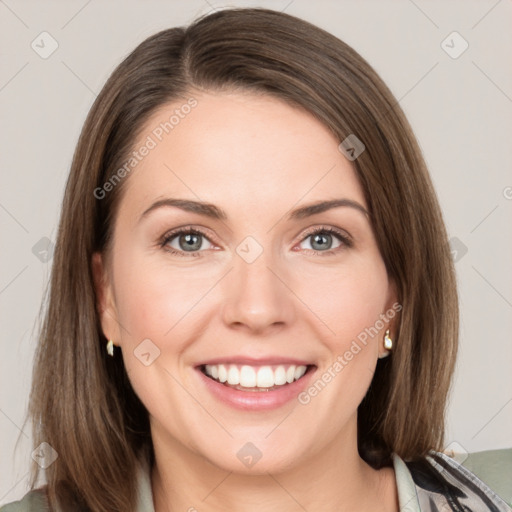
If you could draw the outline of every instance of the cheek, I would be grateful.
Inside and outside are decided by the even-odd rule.
[[[199,279],[192,273],[184,272],[178,268],[172,268],[161,261],[153,262],[134,257],[132,261],[125,261],[119,264],[116,285],[116,300],[118,316],[120,322],[124,328],[123,338],[130,338],[132,343],[140,342],[143,338],[157,339],[159,344],[164,343],[169,333],[179,321],[194,310],[194,304],[207,292],[210,279]]]
[[[344,424],[347,419],[357,408],[367,391],[372,379],[377,359],[378,341],[382,335],[382,324],[380,315],[385,313],[388,296],[388,281],[386,269],[379,255],[375,253],[372,257],[354,258],[345,265],[340,265],[338,271],[318,272],[313,286],[302,287],[302,295],[308,299],[311,308],[324,324],[322,341],[327,351],[315,381],[302,398],[304,404],[313,403],[338,419],[336,425]]]
[[[337,267],[319,268],[303,273],[298,283],[299,295],[305,304],[321,321],[327,334],[324,338],[339,352],[357,336],[376,324],[380,314],[385,313],[388,290],[388,281],[386,269],[378,253],[371,253],[361,257],[351,257]]]
[[[152,261],[142,255],[135,254],[118,262],[116,269],[116,302],[119,322],[122,326],[121,333],[123,360],[133,388],[152,416],[164,418],[167,427],[173,429],[184,428],[182,424],[186,408],[191,407],[189,397],[172,377],[179,374],[182,363],[182,355],[190,344],[189,339],[194,334],[194,306],[211,285],[207,280],[194,278],[193,274],[184,273],[178,268],[172,268],[164,261]],[[179,404],[183,415],[174,415],[169,407],[173,404]]]

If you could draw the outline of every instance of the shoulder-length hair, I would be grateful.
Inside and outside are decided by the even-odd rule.
[[[47,441],[59,455],[46,471],[49,503],[74,502],[87,509],[100,512],[133,511],[136,503],[136,468],[141,456],[153,458],[148,413],[132,389],[121,358],[108,358],[98,317],[91,262],[94,251],[108,251],[113,222],[125,183],[131,178],[127,177],[104,196],[97,191],[123,166],[147,119],[164,104],[190,97],[193,91],[239,90],[267,94],[312,113],[341,141],[353,133],[367,148],[352,164],[364,191],[378,246],[390,279],[395,283],[401,309],[399,328],[391,357],[379,361],[369,391],[358,408],[358,447],[361,457],[376,468],[389,464],[392,451],[409,460],[422,458],[430,449],[442,450],[446,402],[456,357],[459,318],[455,275],[442,214],[417,141],[396,99],[369,64],[354,50],[334,36],[296,17],[266,9],[228,9],[200,18],[187,27],[164,30],[143,41],[113,72],[95,101],[87,117],[75,151],[64,196],[46,310],[36,356],[29,412],[33,422],[35,446]],[[32,488],[38,478],[38,465],[32,467]]]

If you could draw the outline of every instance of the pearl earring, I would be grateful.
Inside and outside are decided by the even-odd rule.
[[[393,346],[393,342],[389,335],[390,333],[389,329],[388,329],[385,334],[384,341],[384,346],[387,350],[391,350]]]
[[[389,329],[385,331],[384,342],[384,346],[386,350],[385,352],[380,355],[379,354],[379,359],[385,358],[386,357],[390,355],[390,352],[393,346],[393,342],[389,335],[390,333]]]

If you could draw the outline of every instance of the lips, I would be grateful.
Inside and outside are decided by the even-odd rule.
[[[262,359],[226,357],[204,361],[195,367],[200,378],[201,385],[216,399],[232,407],[248,411],[255,411],[275,409],[297,398],[298,394],[306,388],[316,370],[317,366],[305,360],[275,357]]]

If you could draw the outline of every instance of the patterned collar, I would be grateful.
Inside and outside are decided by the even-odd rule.
[[[512,508],[484,483],[465,467],[443,453],[432,451],[424,459],[417,461],[410,461],[405,463],[414,482],[419,508],[412,508],[411,511],[436,512],[512,512]],[[404,496],[404,501],[411,495],[411,502],[415,502],[412,496],[412,488],[408,487],[409,491]]]

